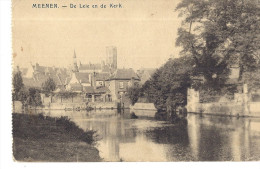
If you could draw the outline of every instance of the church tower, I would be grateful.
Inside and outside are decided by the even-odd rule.
[[[117,68],[117,48],[114,46],[110,46],[106,47],[106,52],[107,56],[106,59],[106,63],[110,68],[111,69],[116,70]]]
[[[72,71],[75,72],[79,72],[77,64],[77,62],[75,50],[74,49],[73,62],[73,67]]]

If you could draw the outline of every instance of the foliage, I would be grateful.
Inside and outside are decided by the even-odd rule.
[[[131,104],[134,105],[138,100],[140,93],[141,87],[139,85],[135,85],[132,87],[128,88],[127,93],[127,95],[131,101]]]
[[[176,10],[180,12],[180,16],[184,18],[181,26],[178,31],[178,38],[175,44],[183,47],[182,55],[187,56],[194,59],[196,64],[196,73],[204,76],[208,85],[212,87],[220,85],[223,85],[228,76],[229,72],[228,70],[231,65],[236,64],[240,66],[240,80],[242,77],[244,71],[253,71],[257,60],[259,60],[259,55],[258,50],[260,43],[259,39],[260,37],[259,6],[256,1],[250,0],[184,0],[177,6]]]
[[[260,89],[260,62],[257,66],[256,70],[252,72],[246,72],[244,78],[244,79],[248,85],[248,87],[249,91],[253,92]]]
[[[192,81],[191,76],[193,73],[193,69],[194,61],[185,57],[175,59],[171,59],[163,66],[157,70],[151,78],[151,79],[146,82],[142,87],[140,96],[148,98],[149,100],[153,102],[158,110],[165,110],[170,107],[174,110],[177,106],[181,106],[186,104],[187,100],[186,101],[187,88],[191,86]]]
[[[29,95],[28,89],[27,91],[25,87],[24,87],[19,91],[18,96],[18,100],[22,102],[24,104],[26,101]]]
[[[29,88],[29,90],[28,94],[29,92],[26,102],[27,105],[36,106],[41,106],[42,104],[40,93],[41,92],[37,89],[33,88]]]
[[[56,89],[56,85],[55,81],[51,78],[50,77],[42,84],[42,88],[44,92],[49,93],[55,90]]]
[[[13,87],[13,92],[14,90],[13,96],[13,100],[19,100],[19,93],[22,88],[23,90],[24,85],[23,82],[22,75],[21,71],[19,71],[15,73],[13,77],[13,83],[12,81]]]

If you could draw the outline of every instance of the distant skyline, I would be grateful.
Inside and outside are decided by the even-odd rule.
[[[168,60],[171,55],[178,58],[179,49],[175,47],[175,40],[177,36],[177,30],[180,24],[180,19],[175,9],[180,0],[164,0],[160,1],[154,0],[133,0],[129,1],[123,0],[114,2],[119,2],[123,4],[123,9],[32,9],[31,4],[36,2],[35,0],[22,1],[20,0],[13,0],[13,40],[14,66],[19,65],[26,68],[30,62],[34,63],[38,62],[41,65],[48,66],[67,67],[72,64],[74,49],[78,59],[83,63],[98,63],[105,59],[107,46],[117,46],[118,68],[131,68],[138,69],[142,67],[147,68],[158,68]],[[95,3],[99,4],[104,3],[111,3],[105,0],[92,1],[78,0],[68,2],[63,0],[51,1],[46,0],[44,3],[57,3],[61,5],[66,4],[73,3],[77,4],[82,3]],[[37,2],[42,3],[42,1]]]

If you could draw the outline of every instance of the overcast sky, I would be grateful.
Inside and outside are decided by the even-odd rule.
[[[122,0],[118,1],[114,0],[58,0],[54,1],[44,0],[13,0],[13,43],[14,65],[26,66],[31,62],[33,63],[37,62],[42,65],[65,67],[72,63],[72,57],[75,48],[78,59],[83,63],[91,62],[96,63],[106,56],[106,46],[116,46],[118,53],[118,67],[130,67],[136,69],[143,67],[147,68],[158,67],[164,63],[171,55],[178,56],[178,50],[175,46],[175,41],[180,20],[177,13],[174,11],[176,6],[180,0]],[[61,5],[80,4],[108,4],[112,3],[117,4],[118,2],[123,5],[123,9],[112,9],[108,8],[104,9],[82,9],[78,8],[74,9],[66,8],[62,8]],[[56,3],[61,7],[57,9],[32,9],[32,3]]]

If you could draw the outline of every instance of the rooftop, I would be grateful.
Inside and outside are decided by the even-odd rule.
[[[111,73],[105,73],[101,72],[103,73],[96,73],[96,81],[104,81],[108,79],[110,74]]]
[[[128,68],[130,69],[117,69],[109,78],[109,80],[131,80],[132,78],[136,80],[140,80],[139,76],[136,74],[132,68]]]
[[[101,70],[101,66],[102,68],[101,64],[94,64],[88,63],[90,64],[80,64],[79,67],[79,71],[84,70]]]
[[[90,73],[80,72],[75,72],[75,75],[78,80],[82,83],[91,83],[91,79],[89,79],[89,77]]]

